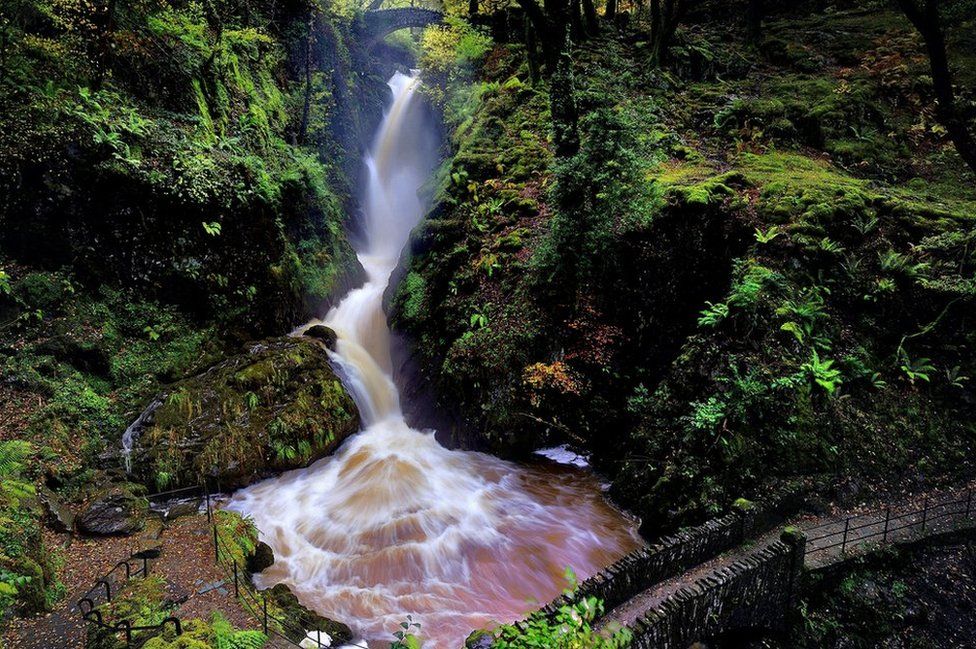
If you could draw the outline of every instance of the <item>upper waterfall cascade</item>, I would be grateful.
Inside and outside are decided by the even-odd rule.
[[[363,195],[363,236],[357,253],[367,275],[366,283],[350,292],[322,318],[306,325],[323,323],[337,331],[338,341],[332,357],[361,410],[364,428],[333,456],[237,493],[228,507],[252,516],[275,555],[275,564],[259,577],[265,586],[285,581],[306,606],[346,623],[367,640],[388,640],[408,614],[421,623],[425,647],[454,648],[475,628],[519,618],[537,602],[548,601],[565,587],[564,572],[569,566],[583,579],[639,545],[633,523],[605,502],[596,478],[577,467],[517,465],[482,453],[447,450],[430,433],[412,429],[404,419],[392,370],[389,331],[383,309],[383,296],[411,230],[418,224],[427,207],[418,192],[437,161],[437,142],[418,91],[419,79],[398,73],[389,82],[394,97],[366,161],[369,179]]]

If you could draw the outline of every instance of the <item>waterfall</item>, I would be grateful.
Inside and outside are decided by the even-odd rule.
[[[286,582],[305,605],[347,624],[369,641],[388,640],[408,614],[421,623],[426,648],[458,648],[472,629],[520,618],[534,603],[549,601],[565,587],[564,570],[571,566],[580,578],[592,574],[640,544],[632,523],[606,503],[595,478],[577,467],[519,466],[485,454],[447,450],[430,433],[412,429],[405,423],[392,373],[390,334],[382,307],[383,294],[412,228],[420,221],[426,207],[417,194],[436,160],[434,138],[422,110],[417,78],[396,73],[389,83],[394,97],[366,161],[369,182],[364,192],[364,235],[357,252],[368,277],[364,285],[351,291],[321,319],[305,326],[322,323],[336,330],[338,341],[332,360],[342,367],[345,383],[362,411],[363,428],[333,456],[238,492],[228,506],[253,517],[264,539],[274,550],[276,563],[259,577],[263,586]]]

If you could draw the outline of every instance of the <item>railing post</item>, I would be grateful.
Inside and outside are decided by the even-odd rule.
[[[842,555],[846,550],[846,545],[847,541],[850,522],[850,516],[845,521],[845,525],[842,542]]]
[[[205,480],[204,482],[204,488],[206,501],[206,505],[207,517],[208,523],[212,523],[213,515],[212,517],[211,500],[209,488]]]
[[[921,533],[924,535],[926,528],[928,510],[929,504],[929,499],[927,495],[924,500],[923,513],[921,528]]]
[[[266,636],[268,635],[268,604],[267,595],[262,597],[263,605],[263,631]]]
[[[143,555],[143,578],[147,577],[148,575],[148,556]]]
[[[219,564],[220,560],[219,553],[219,548],[218,533],[217,526],[213,524],[212,529],[214,546],[215,556],[215,563]]]
[[[104,585],[106,593],[106,599],[109,603],[112,601],[111,594],[111,587],[109,582],[105,579],[100,579],[98,583],[100,583]]]
[[[239,587],[238,566],[235,559],[233,562],[233,569],[234,587],[235,597],[239,597]]]
[[[123,630],[125,637],[126,647],[131,647],[132,637],[131,623],[127,620],[124,620],[118,623],[117,623],[115,628],[117,629],[121,628]]]
[[[178,636],[182,635],[182,625],[180,619],[174,616],[167,618],[160,624],[160,628],[164,628],[167,623],[171,623],[174,627],[175,634]]]
[[[890,505],[886,509],[885,523],[884,526],[883,539],[882,544],[886,543],[888,534],[890,519],[891,508]]]

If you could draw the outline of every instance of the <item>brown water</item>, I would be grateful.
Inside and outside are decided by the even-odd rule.
[[[333,456],[237,493],[229,507],[253,516],[263,538],[275,551],[276,563],[261,576],[262,585],[287,582],[303,603],[329,617],[346,622],[367,641],[388,640],[408,614],[421,623],[426,649],[458,648],[471,630],[517,619],[537,605],[553,599],[566,585],[564,570],[571,567],[582,580],[640,545],[634,522],[606,503],[596,478],[578,466],[518,465],[481,453],[447,450],[430,433],[411,429],[404,420],[391,370],[389,334],[381,299],[409,234],[426,209],[417,194],[436,159],[436,150],[420,109],[416,79],[397,73],[390,82],[395,96],[368,161],[369,181],[364,202],[366,239],[358,253],[369,278],[319,321],[335,329],[339,338],[333,360],[343,371],[345,382],[360,408],[365,427]]]

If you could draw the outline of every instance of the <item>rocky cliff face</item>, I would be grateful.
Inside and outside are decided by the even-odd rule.
[[[917,107],[934,105],[923,59],[904,18],[883,8],[823,13],[816,11],[772,20],[758,49],[734,35],[739,23],[701,22],[681,35],[669,71],[654,70],[638,32],[626,28],[591,39],[574,51],[581,143],[579,153],[559,160],[551,155],[546,84],[531,86],[522,51],[499,46],[479,59],[474,77],[444,82],[453,156],[438,177],[438,203],[411,240],[411,259],[393,300],[392,326],[407,337],[444,409],[454,409],[467,442],[511,454],[554,441],[568,441],[593,452],[594,463],[615,479],[611,493],[647,520],[664,527],[689,522],[778,480],[813,474],[837,475],[836,484],[912,484],[954,476],[970,468],[973,442],[973,344],[973,184],[968,170],[937,128],[922,128]]]

